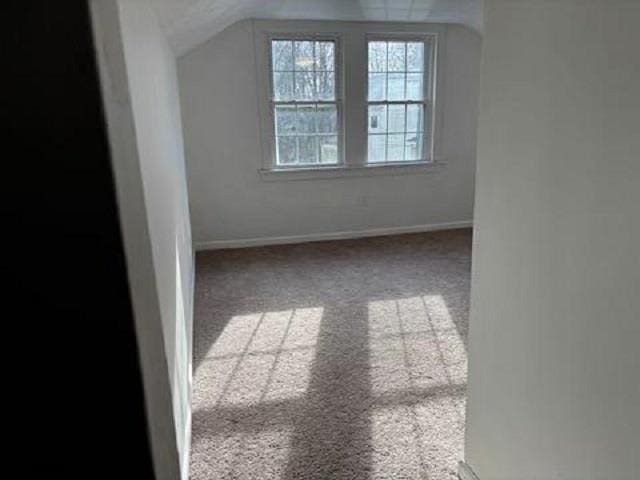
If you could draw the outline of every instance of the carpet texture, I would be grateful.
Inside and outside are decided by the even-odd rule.
[[[470,272],[471,230],[453,230],[442,232],[199,253],[197,257],[196,311],[194,331],[194,374],[191,473],[192,480],[245,479],[271,480],[394,479],[454,480],[458,461],[462,458],[467,362],[466,346]]]

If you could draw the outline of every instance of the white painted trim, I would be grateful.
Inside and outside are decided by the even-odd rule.
[[[349,231],[307,234],[303,235],[274,237],[266,237],[243,239],[220,240],[200,242],[196,243],[196,251],[236,248],[241,248],[273,245],[292,244],[321,241],[351,239],[402,234],[411,233],[420,233],[434,231],[454,229],[470,228],[474,225],[472,220],[453,222],[435,224],[382,228],[354,231]]]
[[[469,466],[469,465],[462,461],[459,462],[458,476],[460,480],[479,480],[477,476]]]
[[[259,171],[262,181],[280,181],[303,180],[349,177],[390,176],[399,175],[406,175],[441,172],[447,164],[443,159],[438,161],[428,162],[423,161],[417,162],[405,162],[372,164],[353,166],[330,166],[310,168],[284,168]]]

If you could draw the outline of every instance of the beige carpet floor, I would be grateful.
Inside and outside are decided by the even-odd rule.
[[[255,479],[259,480],[406,479],[454,480],[458,460],[462,458],[467,362],[466,346],[470,272],[471,230],[453,230],[445,232],[198,253],[197,264],[191,476],[192,480]]]

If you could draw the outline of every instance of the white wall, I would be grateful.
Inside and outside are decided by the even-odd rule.
[[[441,95],[444,125],[441,152],[448,163],[441,171],[420,174],[318,179],[299,181],[265,181],[259,174],[262,156],[260,140],[259,108],[253,22],[248,20],[236,23],[179,59],[178,65],[194,235],[196,242],[304,235],[468,221],[472,220],[475,144],[477,78],[479,65],[480,36],[463,26],[447,26],[444,61],[445,88]],[[325,28],[344,29],[348,32],[365,31],[381,24],[319,22]],[[346,34],[344,50],[349,48],[350,36]],[[427,25],[413,24],[418,31]],[[351,75],[347,63],[344,75]],[[273,22],[272,25],[286,25],[286,22]]]
[[[141,355],[155,466],[158,478],[188,478],[188,457],[190,437],[191,345],[194,274],[183,145],[175,59],[160,29],[148,0],[124,0],[115,2],[103,0],[92,3],[101,73],[121,217]],[[161,403],[169,395],[171,411],[163,410]],[[160,343],[163,355],[155,351]],[[171,419],[171,432],[167,424],[167,418]]]
[[[487,0],[480,102],[474,258],[470,328],[470,365],[466,459],[481,480],[637,480],[640,476],[640,168],[640,2],[619,0],[585,1]]]

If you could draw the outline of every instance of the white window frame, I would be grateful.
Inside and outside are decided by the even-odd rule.
[[[443,24],[423,24],[392,22],[351,22],[284,20],[265,20],[253,19],[252,24],[258,112],[257,125],[260,137],[261,155],[257,168],[263,181],[307,180],[340,177],[407,175],[442,172],[448,165],[441,149],[442,141],[443,110],[438,99],[443,98],[444,76],[444,57],[441,53],[445,50],[447,26]],[[276,162],[275,123],[274,109],[271,102],[273,89],[271,41],[279,39],[312,39],[330,39],[336,42],[335,60],[336,80],[336,102],[338,106],[338,164],[278,166]],[[432,53],[432,123],[429,161],[419,161],[376,163],[368,163],[368,39],[373,38],[380,39],[384,37],[402,40],[428,37],[434,41]]]
[[[342,75],[341,38],[339,34],[323,33],[305,33],[301,32],[289,33],[276,33],[270,32],[267,36],[268,81],[269,91],[269,149],[271,159],[269,163],[271,170],[308,170],[344,167],[345,161],[343,141],[344,133],[342,89],[343,80]],[[274,97],[273,70],[272,42],[277,40],[294,41],[329,41],[334,42],[334,67],[335,101],[316,100],[302,101],[276,101]],[[283,165],[277,163],[277,146],[275,110],[276,105],[310,105],[308,104],[327,105],[336,105],[337,115],[337,163],[331,164]]]
[[[435,142],[436,114],[436,108],[435,95],[437,80],[436,57],[438,49],[438,35],[434,33],[422,33],[418,34],[406,33],[371,33],[366,35],[367,55],[367,70],[365,91],[367,96],[365,115],[366,133],[367,137],[365,163],[371,166],[382,166],[423,164],[434,163],[435,159],[435,151],[434,146]],[[369,42],[384,42],[422,42],[426,46],[430,43],[429,51],[425,48],[425,64],[423,68],[423,100],[369,100],[368,95],[369,88],[368,51]],[[370,105],[412,105],[423,105],[423,111],[426,119],[430,111],[430,130],[423,130],[423,145],[429,144],[429,151],[424,151],[421,159],[403,161],[369,162],[369,120],[368,113]],[[388,93],[388,70],[385,85]],[[406,89],[406,77],[405,79],[405,91]]]

